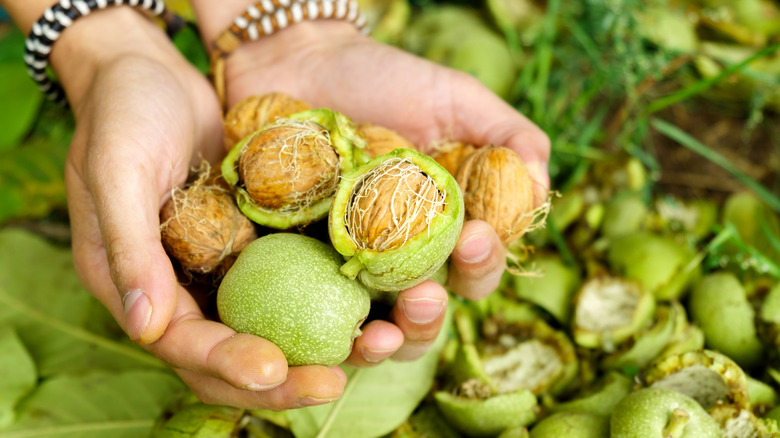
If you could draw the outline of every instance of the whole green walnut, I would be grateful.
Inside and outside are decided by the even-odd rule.
[[[610,418],[610,438],[638,438],[655,437],[692,438],[721,438],[721,432],[717,423],[696,400],[682,393],[672,390],[651,387],[638,390],[628,395],[615,406]]]
[[[361,334],[360,326],[368,315],[370,304],[369,289],[357,281],[348,278],[339,271],[343,261],[342,256],[327,244],[311,237],[288,233],[276,233],[259,238],[246,246],[220,284],[217,299],[218,313],[223,322],[238,332],[257,335],[274,343],[283,351],[290,366],[311,365],[333,366],[339,364],[349,355],[354,339]]]

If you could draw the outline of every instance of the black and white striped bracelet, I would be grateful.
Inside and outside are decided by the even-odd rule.
[[[164,21],[168,35],[171,36],[185,24],[184,20],[168,10],[162,0],[60,0],[58,3],[46,10],[33,26],[25,42],[25,49],[24,58],[29,74],[49,99],[54,101],[64,107],[68,105],[64,92],[60,84],[56,82],[47,75],[46,70],[49,64],[49,56],[53,45],[65,29],[72,25],[74,21],[96,10],[104,9],[110,6],[129,5],[147,11],[151,14],[160,18]]]
[[[365,16],[360,12],[357,0],[261,0],[249,6],[245,12],[235,18],[230,26],[220,34],[214,42],[212,57],[212,79],[220,100],[224,105],[225,99],[224,70],[224,59],[243,42],[250,42],[272,34],[304,20],[332,19],[341,20],[351,23],[362,33],[367,34],[369,30]]]

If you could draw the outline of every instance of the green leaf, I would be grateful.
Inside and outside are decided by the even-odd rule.
[[[15,415],[14,409],[18,401],[35,387],[37,378],[35,364],[14,330],[9,325],[0,325],[0,350],[2,354],[0,358],[0,428],[6,427],[13,422]]]
[[[349,380],[341,398],[334,403],[288,411],[287,414],[293,434],[298,438],[324,437],[353,438],[369,438],[382,436],[394,430],[405,421],[428,393],[433,384],[440,353],[449,332],[444,328],[440,333],[434,346],[421,358],[415,361],[405,362],[387,361],[375,367],[358,369],[344,368]],[[449,316],[442,327],[450,327]]]
[[[89,438],[108,437],[113,438],[149,436],[157,419],[169,404],[181,396],[186,387],[177,377],[166,372],[150,370],[139,370],[116,373],[97,371],[78,376],[65,375],[45,380],[32,395],[20,403],[18,412],[19,420],[11,428],[0,430],[0,438],[45,437],[65,438],[70,437]]]
[[[14,149],[0,152],[0,224],[9,218],[30,217],[42,217],[47,215],[55,208],[65,206],[66,202],[64,179],[64,165],[67,152],[66,142],[62,140],[57,141],[49,139],[41,138]]]
[[[165,368],[163,363],[128,340],[126,336],[115,337],[116,326],[97,329],[94,320],[105,321],[107,311],[91,296],[82,289],[74,269],[70,248],[55,247],[27,231],[10,228],[0,231],[0,323],[12,323],[38,366],[39,374],[44,377],[61,373],[91,370],[97,367],[117,370],[142,367]]]
[[[28,75],[24,64],[21,59],[21,49],[19,59],[12,62],[0,63],[0,102],[4,102],[0,107],[0,151],[9,149],[19,143],[26,133],[28,133],[38,113],[43,98],[43,94],[38,89],[34,82]]]

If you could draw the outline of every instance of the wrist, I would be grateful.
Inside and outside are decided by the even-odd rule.
[[[120,58],[136,55],[163,61],[176,53],[175,47],[170,43],[161,27],[142,12],[131,7],[112,7],[92,13],[77,20],[63,32],[52,48],[50,56],[50,64],[58,79],[67,93],[69,101],[75,108],[89,88],[101,68]]]

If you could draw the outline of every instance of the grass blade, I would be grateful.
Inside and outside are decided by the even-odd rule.
[[[752,191],[762,200],[773,209],[780,214],[780,199],[769,190],[751,178],[735,166],[726,158],[717,152],[711,149],[677,127],[660,119],[653,118],[651,122],[653,127],[663,134],[718,165],[733,175],[739,181]]]
[[[668,107],[678,102],[689,98],[706,90],[722,80],[744,68],[756,60],[773,54],[780,46],[780,44],[774,44],[764,48],[748,58],[738,63],[731,65],[725,69],[719,74],[710,78],[703,79],[685,88],[665,97],[657,99],[649,104],[645,109],[645,114],[651,114]]]

